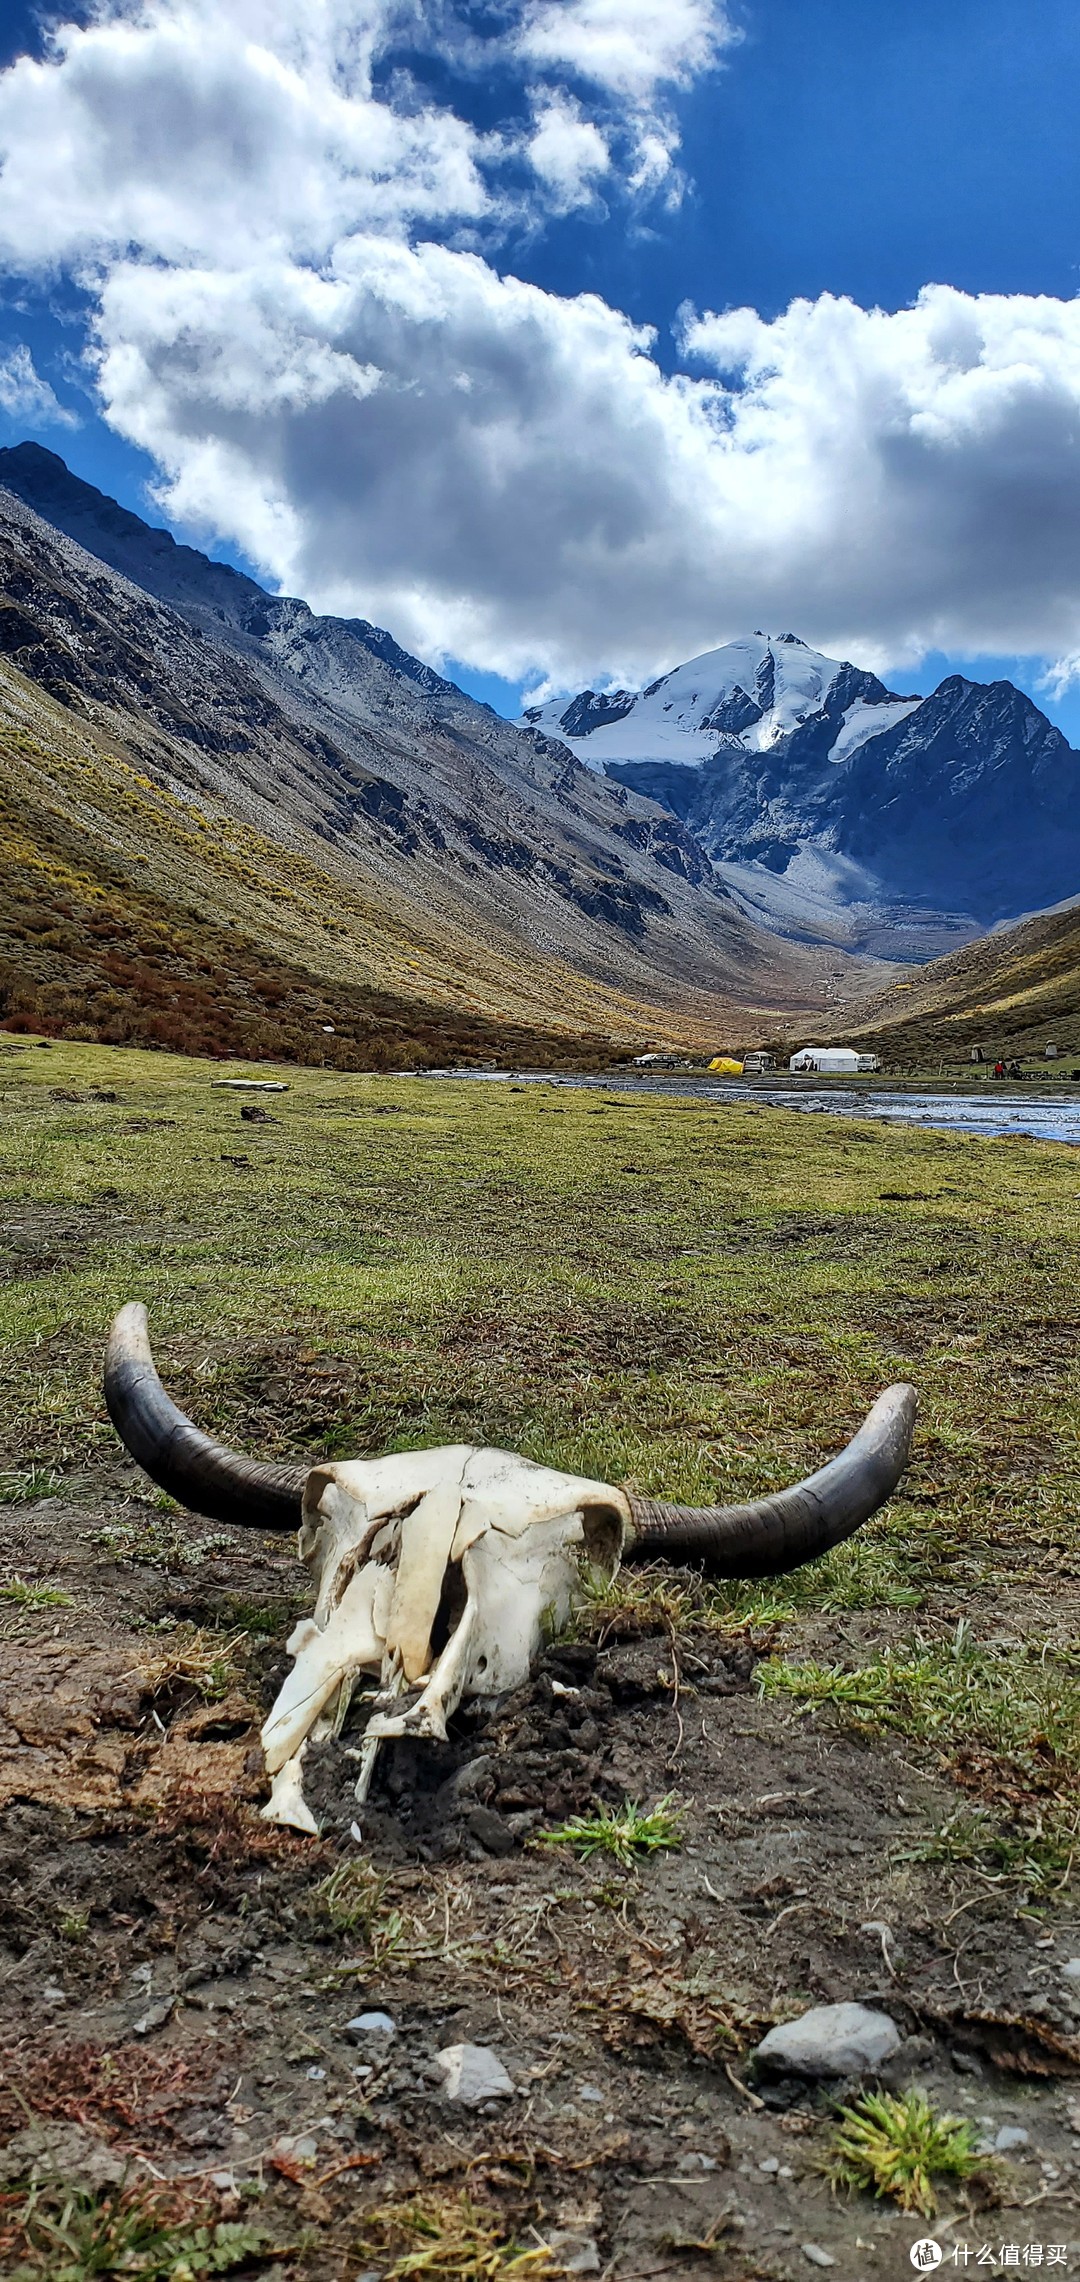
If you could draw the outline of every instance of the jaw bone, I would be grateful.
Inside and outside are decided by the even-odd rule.
[[[299,1547],[318,1588],[313,1616],[298,1623],[286,1645],[295,1660],[261,1733],[273,1793],[262,1813],[269,1820],[314,1833],[318,1828],[302,1794],[302,1764],[306,1744],[338,1734],[361,1676],[378,1682],[361,1752],[357,1798],[366,1797],[380,1741],[407,1735],[446,1741],[446,1722],[464,1696],[496,1695],[523,1683],[544,1638],[565,1625],[583,1564],[613,1576],[630,1526],[629,1502],[621,1491],[546,1468],[510,1453],[461,1445],[316,1468],[305,1485]]]

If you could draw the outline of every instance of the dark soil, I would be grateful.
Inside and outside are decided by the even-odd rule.
[[[1070,2240],[1080,1997],[1060,1969],[1080,1930],[1017,1914],[1015,1893],[905,1859],[905,1841],[957,1800],[907,1763],[902,1745],[872,1745],[758,1696],[753,1674],[769,1633],[672,1633],[634,1620],[550,1649],[527,1688],[462,1713],[446,1749],[385,1748],[358,1844],[349,1733],[322,1752],[307,1787],[324,1832],[311,1842],[263,1824],[258,1724],[284,1663],[283,1642],[307,1580],[283,1545],[161,1514],[136,1498],[117,1467],[117,1497],[99,1517],[54,1498],[6,1511],[5,1566],[72,1595],[79,1607],[8,1608],[4,1630],[2,1910],[0,2116],[16,2157],[29,2143],[64,2154],[68,2128],[208,2191],[227,2213],[253,2179],[260,2219],[283,2246],[280,2274],[348,2276],[362,2211],[434,2184],[495,2200],[508,2225],[579,2232],[622,2278],[685,2271],[794,2278],[810,2270],[804,2242],[826,2252],[842,2280],[901,2274],[924,2222],[832,2199],[816,2168],[837,2097],[790,2080],[754,2086],[746,2055],[767,2024],[810,2003],[853,1998],[888,2009],[907,2037],[888,2081],[924,2084],[941,2105],[1031,2134],[1000,2183],[1007,2207],[957,2214],[947,2241]],[[624,1800],[676,1799],[684,1844],[631,1868],[541,1841],[568,1816]],[[434,2055],[459,2040],[494,2046],[517,2087],[516,2099],[471,2112],[444,2099]],[[182,1678],[155,1675],[194,1623],[235,1648],[236,1675],[212,1698]],[[859,1652],[880,1644],[883,1619],[818,1620]],[[345,2023],[372,2007],[389,2010],[398,2034],[351,2041]],[[330,1880],[361,1864],[352,1923],[336,1922]],[[282,2144],[300,2133],[318,2144],[309,2160]],[[94,1540],[102,1529],[124,1532],[123,1555]]]

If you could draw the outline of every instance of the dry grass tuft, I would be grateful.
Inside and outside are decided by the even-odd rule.
[[[548,2247],[537,2238],[530,2246],[509,2235],[498,2211],[475,2203],[465,2191],[450,2195],[421,2195],[405,2202],[384,2205],[367,2214],[356,2248],[363,2265],[379,2264],[386,2282],[412,2282],[413,2277],[424,2277],[426,2282],[549,2282],[563,2271]]]

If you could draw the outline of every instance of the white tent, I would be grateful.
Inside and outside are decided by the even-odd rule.
[[[798,1051],[789,1061],[789,1070],[793,1072],[806,1072],[822,1074],[838,1074],[872,1070],[880,1066],[877,1056],[861,1055],[853,1049],[837,1046],[816,1047],[808,1046]]]

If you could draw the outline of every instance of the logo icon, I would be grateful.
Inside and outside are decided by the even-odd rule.
[[[921,2238],[912,2244],[909,2253],[911,2265],[921,2274],[928,2274],[936,2270],[943,2262],[944,2252],[940,2244],[932,2238]]]

